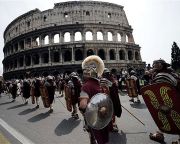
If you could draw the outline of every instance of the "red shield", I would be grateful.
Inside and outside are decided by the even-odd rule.
[[[180,134],[180,110],[179,106],[180,102],[180,95],[177,91],[175,87],[174,88],[171,84],[163,82],[164,83],[157,83],[143,87],[141,90],[142,95],[145,102],[156,124],[161,131],[166,133],[173,134]]]
[[[137,87],[136,82],[134,79],[127,79],[126,82],[126,86],[127,92],[129,97],[137,97],[138,95]]]
[[[72,102],[71,98],[72,92],[71,87],[65,84],[64,86],[65,98],[67,110],[70,112],[72,111]]]
[[[45,108],[49,108],[50,106],[49,98],[48,94],[48,90],[47,89],[44,85],[40,85],[40,92],[43,103],[43,104]]]

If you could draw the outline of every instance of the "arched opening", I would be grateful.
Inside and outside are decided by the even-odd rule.
[[[15,46],[15,52],[19,51],[18,50],[18,43],[16,43]]]
[[[87,56],[94,55],[94,51],[92,49],[88,49],[90,50],[87,50]]]
[[[19,59],[19,66],[22,67],[23,67],[24,63],[24,59],[25,58],[21,57]]]
[[[24,48],[24,41],[22,41],[24,40],[20,41],[20,45],[18,46],[20,46],[20,50],[23,50]]]
[[[81,32],[76,32],[75,35],[75,41],[82,41],[82,36]]]
[[[119,56],[120,60],[125,60],[125,54],[124,50],[120,50],[119,52]]]
[[[129,60],[133,60],[133,56],[132,51],[128,51],[128,58]]]
[[[70,51],[68,50],[67,49],[64,53],[64,62],[71,61],[72,60],[72,56]]]
[[[33,58],[33,64],[36,64],[34,65],[39,64],[39,55],[38,54],[34,54],[32,58]]]
[[[64,35],[64,42],[70,42],[70,33],[68,32],[67,31]]]
[[[60,41],[59,34],[55,34],[53,40],[54,38],[54,43],[59,43]]]
[[[83,54],[81,50],[79,49],[75,51],[75,61],[83,60]]]
[[[60,56],[59,57],[59,52],[54,52],[53,55],[53,62],[59,62]]]
[[[88,40],[93,40],[93,36],[91,31],[87,31],[85,35],[85,39]]]
[[[42,76],[46,77],[50,74],[48,72],[44,72],[43,71]]]
[[[42,53],[42,63],[48,63],[49,61],[49,54],[48,53],[44,53],[43,55]]]
[[[98,56],[103,60],[105,60],[105,53],[103,49],[100,49],[98,52]]]
[[[137,52],[135,52],[135,58],[136,60],[140,60],[139,53]]]
[[[129,42],[129,38],[127,34],[126,37],[125,42]]]
[[[115,60],[115,52],[112,48],[109,52],[110,60]]]
[[[108,37],[108,41],[113,41],[113,37],[112,32],[109,32],[107,33]]]
[[[120,42],[122,41],[122,38],[120,33],[117,33],[117,41]]]
[[[26,66],[30,66],[31,64],[31,58],[28,54],[27,56],[26,54],[25,61]]]
[[[47,34],[44,38],[44,43],[45,45],[49,44],[49,36]]]
[[[31,39],[29,38],[28,37],[25,41],[26,48],[31,48]]]
[[[97,40],[103,40],[103,33],[99,31],[97,33]]]

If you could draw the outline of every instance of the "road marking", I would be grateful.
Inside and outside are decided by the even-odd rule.
[[[13,136],[19,141],[23,144],[34,144],[34,143],[19,132],[17,131],[9,125],[3,120],[0,118],[0,125],[3,127]]]
[[[3,134],[0,133],[0,144],[10,144],[10,143]]]

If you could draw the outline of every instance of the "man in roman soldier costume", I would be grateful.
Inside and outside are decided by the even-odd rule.
[[[93,56],[88,56],[82,63],[83,74],[84,82],[81,89],[80,98],[80,102],[79,109],[84,115],[87,107],[90,100],[93,96],[99,93],[102,93],[102,91],[100,83],[98,77],[100,77],[102,74],[104,70],[104,64],[100,57],[95,55],[91,55]],[[96,129],[88,127],[87,130],[89,132],[90,138],[90,143],[93,144],[104,144],[108,143],[109,139],[109,130],[108,126],[105,126],[104,128],[97,130],[99,129]],[[98,110],[103,113],[102,111],[106,111],[106,109],[102,110]]]
[[[25,78],[23,81],[22,88],[22,95],[25,100],[25,103],[23,104],[28,104],[28,99],[30,96],[30,88],[31,90],[30,84],[29,73],[26,73]]]
[[[40,93],[40,83],[41,79],[39,78],[35,78],[35,81],[33,82],[34,92],[35,100],[36,104],[36,108],[39,108],[39,98],[41,94]]]
[[[12,82],[11,93],[13,99],[12,102],[14,102],[17,96],[17,81],[15,80]]]
[[[170,64],[166,63],[163,59],[158,59],[160,60],[155,60],[153,63],[153,68],[150,72],[152,76],[152,80],[151,85],[145,87],[141,89],[143,97],[149,110],[155,121],[158,127],[158,128],[163,132],[158,131],[154,134],[150,133],[149,138],[153,140],[161,143],[164,142],[164,136],[162,132],[168,133],[171,134],[179,134],[180,132],[179,117],[180,116],[179,109],[179,105],[177,104],[180,100],[179,98],[180,88],[180,77],[176,74],[172,68],[170,68]],[[150,104],[148,103],[149,99],[148,100],[149,96],[151,100]],[[177,140],[176,142],[172,142],[172,144],[178,144]]]
[[[70,74],[70,81],[69,79],[68,83],[71,93],[71,98],[72,110],[73,108],[72,114],[71,114],[73,118],[78,119],[79,117],[77,111],[77,105],[76,107],[77,103],[79,106],[79,100],[81,89],[81,82],[80,78],[79,78],[77,73],[73,72]]]
[[[103,88],[104,85],[107,89],[107,93],[110,97],[113,103],[114,112],[111,123],[110,128],[111,131],[114,132],[118,132],[118,128],[116,122],[115,116],[120,117],[122,112],[121,104],[120,102],[118,90],[118,82],[114,75],[109,72],[111,71],[107,68],[105,68],[101,79],[100,82]]]
[[[47,87],[49,101],[50,107],[50,108],[49,112],[52,113],[53,112],[53,108],[52,104],[54,100],[55,91],[56,87],[55,82],[53,80],[53,76],[49,76],[51,75],[47,76],[47,79],[44,85],[45,85],[46,89]]]
[[[131,70],[130,73],[130,77],[129,78],[134,80],[135,82],[135,87],[134,87],[137,94],[136,99],[137,97],[137,103],[140,103],[140,100],[138,94],[140,94],[140,87],[139,80],[137,76],[135,71],[133,70]],[[134,97],[130,97],[132,98],[128,101],[132,102],[136,102],[134,100]]]

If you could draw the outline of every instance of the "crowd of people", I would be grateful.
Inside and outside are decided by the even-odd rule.
[[[176,73],[168,66],[171,66],[161,59],[153,62],[153,67],[150,69],[145,69],[143,75],[139,75],[137,71],[133,68],[125,70],[126,69],[122,69],[121,74],[118,76],[114,74],[107,68],[105,68],[104,64],[100,57],[94,55],[88,57],[84,60],[82,64],[83,76],[80,76],[77,72],[73,72],[69,74],[61,74],[57,76],[48,75],[47,77],[31,77],[28,73],[24,79],[17,79],[0,83],[0,92],[10,93],[12,97],[12,102],[14,102],[18,96],[22,96],[24,104],[27,104],[31,100],[33,104],[36,104],[35,108],[38,109],[40,105],[39,106],[40,97],[44,96],[46,97],[42,98],[44,106],[49,108],[49,113],[53,113],[53,103],[56,89],[59,93],[60,97],[65,97],[67,106],[68,108],[70,105],[71,116],[75,119],[79,119],[78,112],[78,108],[81,113],[83,117],[86,110],[86,108],[91,98],[95,95],[99,93],[105,93],[111,98],[113,105],[114,112],[110,122],[101,129],[94,129],[88,126],[85,121],[84,129],[89,133],[90,137],[90,144],[106,144],[109,140],[108,136],[110,132],[118,132],[118,128],[116,122],[116,117],[120,118],[122,112],[121,103],[119,95],[119,91],[123,91],[127,87],[126,82],[128,79],[132,79],[134,81],[135,89],[135,96],[130,96],[130,102],[134,102],[141,103],[141,102],[138,96],[141,94],[141,86],[148,85],[157,82],[161,82],[158,73],[168,73],[173,77],[165,80],[172,83],[177,89],[180,93],[180,76]],[[164,140],[164,135],[159,131],[153,134],[150,134],[150,139],[161,142],[165,141]],[[101,115],[106,114],[108,110],[105,108],[100,111]],[[46,105],[46,100],[48,100],[48,105]],[[137,101],[134,100],[136,97]],[[172,82],[170,81],[174,78]]]

